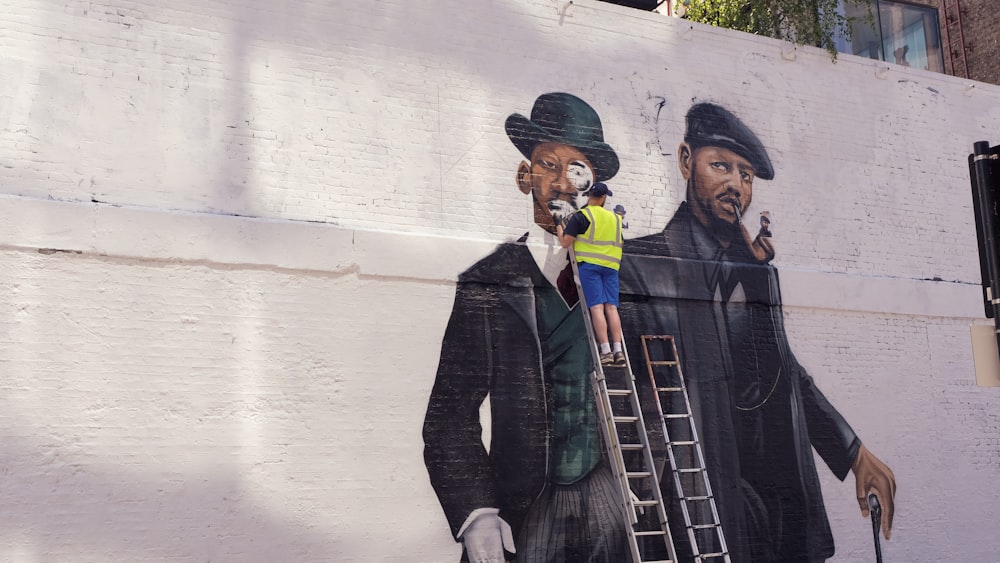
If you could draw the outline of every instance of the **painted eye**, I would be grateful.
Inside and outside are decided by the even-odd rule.
[[[594,174],[590,167],[584,163],[579,161],[572,161],[567,168],[567,180],[579,193],[587,190],[594,184]]]

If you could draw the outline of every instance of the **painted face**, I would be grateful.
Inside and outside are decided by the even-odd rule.
[[[691,178],[693,189],[690,196],[695,206],[695,213],[704,221],[714,222],[719,221],[734,225],[749,206],[752,200],[752,184],[754,177],[754,169],[748,160],[726,148],[708,146],[695,149],[692,158]]]
[[[538,145],[533,149],[528,179],[536,208],[536,222],[544,226],[551,223],[551,214],[562,215],[571,213],[580,207],[582,194],[593,185],[595,178],[592,163],[577,149],[567,145],[549,142]]]

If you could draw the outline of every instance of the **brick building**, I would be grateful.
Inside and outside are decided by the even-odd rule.
[[[842,38],[837,42],[839,51],[990,83],[1000,85],[1000,60],[995,56],[1000,42],[1000,15],[993,0],[871,0],[855,5],[842,0],[843,12],[858,19],[853,27],[851,39]],[[682,17],[689,0],[676,0],[663,2],[656,0],[607,0],[611,3]],[[874,28],[866,23],[869,5],[874,19]]]
[[[1000,60],[996,56],[1000,41],[1000,13],[996,9],[996,3],[989,0],[923,0],[922,4],[937,5],[941,19],[941,28],[942,36],[951,47],[947,50],[945,58],[949,60],[948,73],[957,76],[962,76],[979,81],[1000,84]]]
[[[851,42],[841,42],[840,50],[900,64],[916,66],[961,77],[995,84],[1000,83],[1000,63],[995,55],[1000,38],[1000,14],[995,10],[996,4],[988,0],[915,0],[904,2],[893,0],[872,0],[872,11],[875,21],[874,31],[863,22],[855,24]],[[844,11],[863,19],[865,7],[848,7]]]

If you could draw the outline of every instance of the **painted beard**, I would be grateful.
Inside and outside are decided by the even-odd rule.
[[[562,223],[586,203],[587,197],[584,195],[594,183],[594,175],[590,168],[581,163],[575,163],[570,165],[570,173],[566,176],[569,183],[576,190],[576,195],[568,201],[558,197],[551,197],[543,206],[536,196],[535,202],[540,206],[548,210],[552,217],[554,223]]]
[[[560,199],[552,199],[545,205],[551,214],[554,222],[558,224],[563,222],[579,209],[579,202],[575,200],[571,201],[567,201]]]

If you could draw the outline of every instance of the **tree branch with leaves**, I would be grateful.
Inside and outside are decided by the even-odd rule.
[[[835,39],[839,36],[850,37],[855,18],[845,16],[840,6],[841,0],[678,0],[679,7],[683,6],[686,19],[725,28],[791,41],[797,44],[811,45],[826,49],[835,61],[837,53]],[[871,4],[865,0],[842,0],[847,3],[868,7],[868,16],[864,21],[872,26]]]

